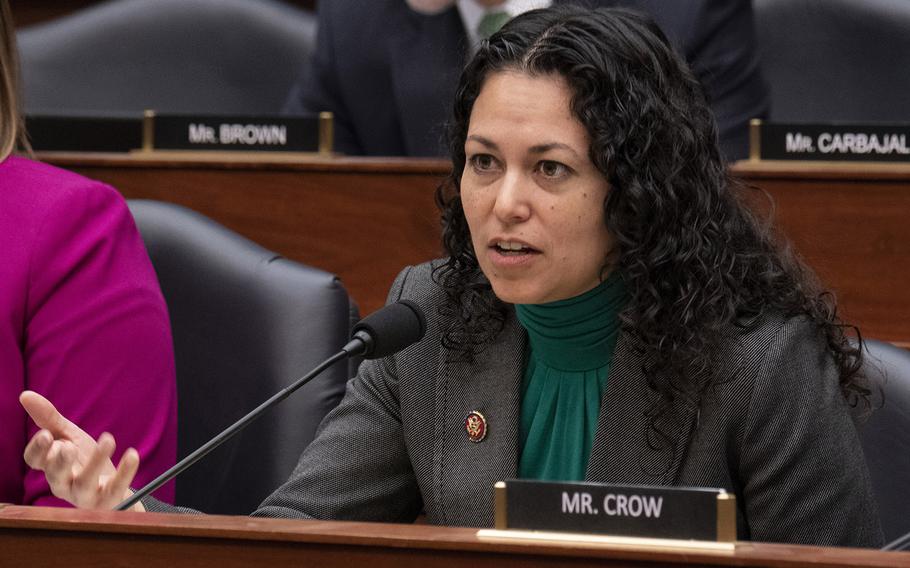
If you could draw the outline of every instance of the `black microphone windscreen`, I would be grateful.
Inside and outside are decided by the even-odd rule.
[[[424,335],[426,326],[425,317],[421,309],[414,302],[403,300],[386,306],[364,318],[353,327],[352,334],[363,331],[367,333],[372,339],[372,347],[363,355],[367,359],[381,358],[394,353],[421,339]]]

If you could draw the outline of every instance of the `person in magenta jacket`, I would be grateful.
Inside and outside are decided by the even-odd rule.
[[[10,154],[16,144],[24,141],[16,101],[16,70],[8,0],[0,0],[0,139],[0,502],[35,505],[66,505],[51,494],[43,473],[29,470],[21,458],[27,442],[38,430],[19,404],[18,397],[24,388],[39,391],[96,435],[111,431],[124,448],[133,445],[144,459],[138,475],[142,482],[151,480],[176,461],[176,390],[174,357],[167,310],[147,253],[123,198],[113,188],[60,169]],[[173,484],[160,489],[158,496],[173,502]]]

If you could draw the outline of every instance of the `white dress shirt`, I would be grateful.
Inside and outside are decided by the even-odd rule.
[[[457,6],[470,42],[472,52],[476,50],[480,40],[477,31],[478,24],[487,12],[507,12],[511,18],[531,10],[549,7],[553,0],[508,0],[499,5],[488,8],[483,7],[474,0],[457,0]]]

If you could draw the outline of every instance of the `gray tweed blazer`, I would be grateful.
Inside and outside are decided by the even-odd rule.
[[[675,434],[670,444],[657,451],[647,443],[645,413],[655,394],[647,387],[642,358],[632,350],[627,336],[619,337],[602,403],[586,478],[591,482],[720,487],[736,494],[740,539],[850,546],[879,546],[883,540],[862,451],[850,412],[839,390],[835,366],[811,324],[801,319],[770,319],[753,330],[731,337],[729,350],[719,362],[723,378],[700,403],[680,403],[665,415],[661,430]],[[326,417],[314,442],[304,451],[290,479],[263,502],[255,516],[410,522],[423,510],[429,522],[442,525],[491,526],[493,522],[493,483],[517,476],[521,380],[528,345],[526,335],[512,314],[495,340],[470,363],[459,362],[440,344],[441,330],[448,324],[437,312],[444,293],[432,280],[430,263],[404,269],[393,284],[388,300],[410,299],[424,308],[428,326],[424,339],[393,356],[364,363],[348,385],[343,402]],[[467,413],[477,410],[487,419],[488,434],[481,443],[470,442],[463,423]]]

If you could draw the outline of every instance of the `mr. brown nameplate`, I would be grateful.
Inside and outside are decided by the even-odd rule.
[[[326,153],[331,151],[331,113],[302,116],[264,116],[161,114],[147,110],[143,149],[148,150],[212,150],[227,151],[318,152]]]
[[[169,150],[186,151],[203,150],[331,154],[333,142],[333,114],[326,112],[310,115],[286,116],[248,116],[161,114],[149,110],[143,113],[115,113],[29,114],[26,118],[26,126],[32,148],[38,151],[116,152]]]
[[[664,539],[732,542],[736,540],[735,497],[722,489],[706,488],[689,488],[587,483],[562,483],[525,480],[510,480],[496,484],[496,528],[500,530],[512,529],[557,532],[586,533]]]

